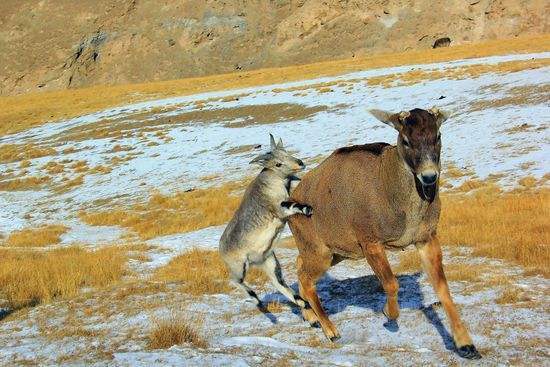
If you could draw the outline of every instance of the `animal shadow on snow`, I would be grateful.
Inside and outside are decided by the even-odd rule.
[[[375,275],[370,275],[339,280],[326,274],[317,282],[317,291],[325,310],[329,316],[340,313],[351,306],[369,309],[383,317],[382,311],[386,301],[386,296],[384,291]],[[452,337],[443,324],[441,319],[434,308],[435,304],[425,305],[419,281],[421,273],[397,276],[399,287],[398,298],[400,309],[418,310],[422,312],[426,318],[436,329],[448,350],[456,350]],[[294,305],[287,302],[281,294],[276,292],[268,294],[264,297],[263,302],[276,301],[291,304],[293,314],[300,315],[300,309]],[[398,322],[394,320],[387,320],[383,325],[388,330],[396,333],[399,329]],[[276,323],[276,318],[272,313],[264,312],[271,322]],[[298,286],[295,282],[291,287],[297,292]]]

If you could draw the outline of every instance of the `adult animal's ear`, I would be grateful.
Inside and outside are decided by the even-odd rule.
[[[272,134],[268,134],[270,135],[270,147],[271,151],[275,151],[277,149],[277,145],[274,138]]]
[[[405,119],[410,116],[410,112],[405,111],[398,113],[394,113],[382,110],[373,109],[369,111],[375,118],[384,123],[394,128],[399,131],[401,131]]]
[[[271,152],[263,154],[262,154],[258,156],[248,163],[251,164],[258,164],[262,166],[265,166],[267,163],[272,157],[272,156]]]
[[[436,118],[436,121],[438,128],[448,119],[449,115],[447,112],[440,110],[436,107],[435,106],[430,109],[427,111],[431,114]]]
[[[283,142],[281,138],[280,137],[277,144],[277,148],[280,149],[284,149]]]

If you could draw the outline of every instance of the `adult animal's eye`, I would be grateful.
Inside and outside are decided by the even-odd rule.
[[[438,133],[437,138],[437,142],[440,142],[441,140],[441,133]]]
[[[282,165],[282,163],[276,163],[276,167],[281,167]]]
[[[410,148],[410,144],[407,138],[404,137],[402,141],[404,146],[408,148]]]

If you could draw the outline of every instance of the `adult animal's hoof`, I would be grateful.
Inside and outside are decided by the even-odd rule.
[[[330,341],[334,343],[340,339],[341,338],[340,335],[335,335],[337,336],[334,336],[328,339],[330,340]]]
[[[474,345],[466,345],[457,349],[457,352],[460,357],[468,359],[480,359],[482,358],[480,353],[479,353]]]

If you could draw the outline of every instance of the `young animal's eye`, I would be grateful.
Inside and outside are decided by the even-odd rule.
[[[403,140],[403,145],[408,148],[410,148],[410,144],[407,138],[404,137]]]
[[[437,138],[437,142],[440,142],[441,140],[441,133],[438,133]]]
[[[276,163],[276,167],[281,167],[282,165],[282,163]]]

